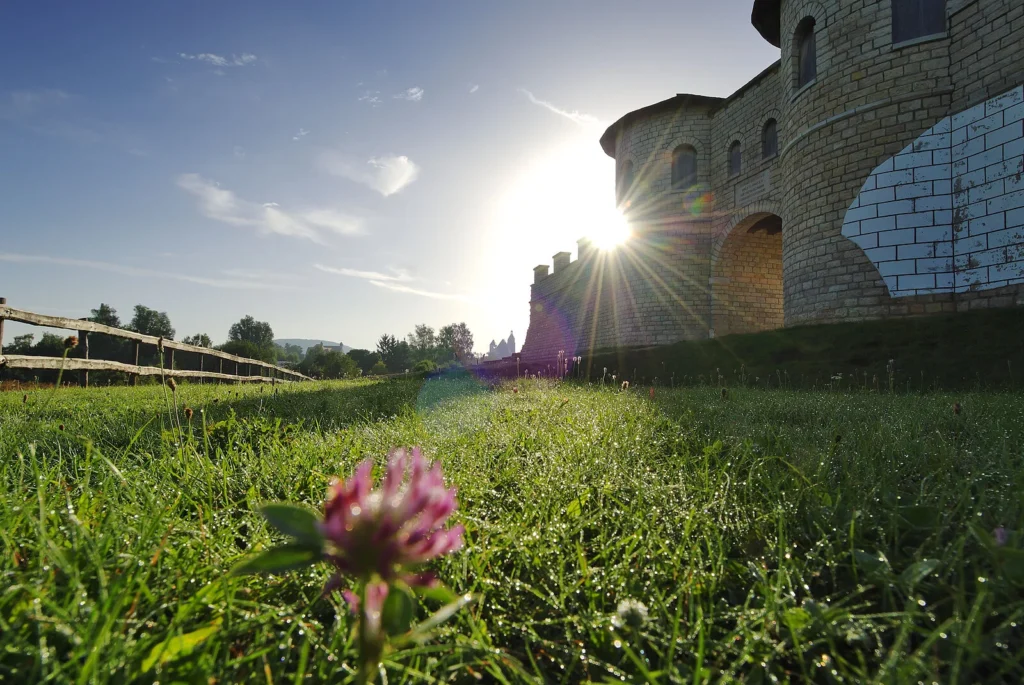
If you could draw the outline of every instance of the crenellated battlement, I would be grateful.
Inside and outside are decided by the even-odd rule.
[[[572,253],[567,251],[559,252],[552,256],[552,265],[542,264],[534,268],[534,287],[543,284],[547,287],[556,287],[571,277],[580,262],[590,258],[595,249],[588,238],[581,238],[577,243],[577,260],[571,260]]]

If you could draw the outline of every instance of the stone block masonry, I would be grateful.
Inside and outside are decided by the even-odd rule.
[[[892,297],[987,290],[1024,282],[1024,86],[1020,86],[941,120],[898,153],[875,168],[846,212],[841,233],[860,247],[876,267]]]

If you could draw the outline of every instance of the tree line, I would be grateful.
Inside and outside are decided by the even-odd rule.
[[[446,365],[476,361],[473,355],[473,336],[465,323],[449,324],[436,331],[426,324],[417,325],[402,341],[390,334],[381,335],[375,350],[353,349],[346,353],[319,345],[305,349],[297,345],[275,343],[271,325],[248,315],[230,326],[226,342],[215,346],[207,333],[199,333],[184,337],[183,343],[223,351],[234,355],[294,367],[307,376],[330,379],[394,373],[431,371]],[[103,302],[85,320],[173,341],[176,333],[168,315],[140,304],[135,306],[132,317],[127,324],[123,323],[116,309]],[[45,331],[37,342],[34,334],[15,336],[12,344],[3,348],[8,354],[60,357],[64,352],[64,337]],[[89,335],[90,358],[134,363],[134,342],[110,335],[93,333]],[[160,364],[156,350],[147,350],[140,354],[139,363],[143,365]]]

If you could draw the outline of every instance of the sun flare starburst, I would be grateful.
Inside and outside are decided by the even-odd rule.
[[[588,236],[597,248],[607,251],[612,250],[621,245],[631,236],[631,229],[625,217],[618,209],[611,209],[603,213],[599,220],[593,224],[588,232]]]

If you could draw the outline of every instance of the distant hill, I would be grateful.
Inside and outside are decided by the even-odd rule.
[[[287,345],[296,345],[302,347],[303,353],[310,347],[322,344],[326,347],[340,345],[347,354],[352,348],[341,343],[324,340],[314,339],[275,339],[274,343],[281,346]]]

